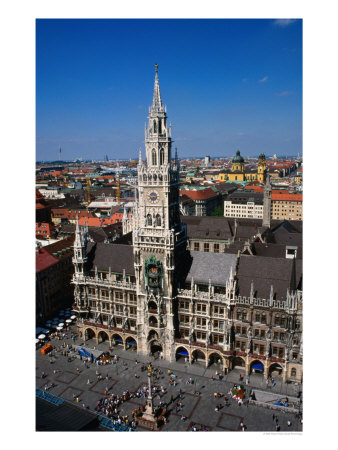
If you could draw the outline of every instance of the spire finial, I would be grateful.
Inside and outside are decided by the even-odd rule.
[[[160,91],[158,75],[158,64],[155,64],[155,81],[154,88],[153,101],[151,109],[151,111],[156,112],[165,110],[163,108]]]

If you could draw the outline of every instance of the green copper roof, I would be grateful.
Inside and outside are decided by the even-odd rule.
[[[238,162],[242,163],[244,162],[244,158],[240,155],[240,151],[238,150],[237,149],[236,155],[233,159],[232,162],[234,163]]]

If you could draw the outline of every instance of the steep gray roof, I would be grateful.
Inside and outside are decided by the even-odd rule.
[[[225,217],[203,216],[182,216],[181,219],[182,222],[187,224],[187,233],[189,239],[203,239],[224,240],[232,238],[232,233],[231,229],[229,225],[229,221]]]
[[[119,273],[123,273],[124,268],[126,273],[126,274],[133,275],[135,274],[134,268],[133,251],[133,247],[129,245],[117,244],[108,244],[99,242],[94,246],[92,247],[91,266],[94,269],[96,265],[99,271],[109,271],[109,266],[112,272]]]
[[[211,253],[191,251],[192,263],[186,281],[190,282],[193,276],[195,283],[209,283],[209,279],[211,280],[211,284],[216,285],[222,285],[224,286],[229,277],[231,267],[235,275],[235,270],[237,255],[221,253],[219,254],[215,253]]]
[[[270,294],[271,285],[273,285],[274,298],[278,300],[286,300],[286,293],[288,288],[295,290],[301,279],[301,260],[295,265],[293,259],[245,255],[241,255],[238,270],[238,279],[239,295],[244,296],[250,296],[251,282],[253,282],[254,288],[254,296],[257,298],[269,298]]]

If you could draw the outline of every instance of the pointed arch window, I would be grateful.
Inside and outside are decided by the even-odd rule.
[[[157,133],[157,124],[155,119],[153,122],[153,127],[154,133]]]
[[[147,176],[145,173],[143,176],[143,181],[146,182],[147,180]]]
[[[162,123],[161,119],[159,119],[158,126],[158,133],[161,134],[162,132]]]
[[[160,165],[163,165],[164,163],[164,150],[162,147],[160,150]]]
[[[161,226],[161,218],[159,214],[156,215],[155,224],[158,228],[159,227]]]
[[[146,224],[147,226],[151,226],[152,224],[152,218],[150,214],[149,213],[146,217]]]
[[[157,165],[157,158],[156,151],[154,148],[152,151],[152,165]]]

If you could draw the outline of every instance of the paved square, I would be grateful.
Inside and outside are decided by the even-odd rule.
[[[230,414],[226,412],[220,412],[220,417],[218,421],[216,426],[225,430],[230,431],[239,431],[240,429],[240,422],[245,419],[243,417],[232,414]]]
[[[67,371],[65,371],[60,374],[57,374],[56,376],[56,380],[63,383],[68,384],[72,383],[77,377],[78,375],[75,373]]]
[[[163,426],[162,431],[190,431],[193,423],[199,431],[204,427],[211,431],[238,431],[241,419],[249,431],[275,431],[275,425],[272,419],[272,413],[278,416],[281,431],[302,431],[302,426],[293,413],[276,411],[253,405],[239,407],[236,400],[229,400],[229,406],[225,406],[224,397],[232,386],[238,382],[239,373],[235,370],[226,375],[222,380],[212,380],[211,375],[215,376],[215,369],[195,364],[191,366],[180,362],[169,363],[163,360],[151,361],[153,367],[158,369],[157,379],[152,379],[152,386],[163,387],[165,392],[154,396],[153,401],[155,407],[161,402],[167,403],[167,423]],[[98,401],[105,397],[104,392],[108,385],[108,396],[113,393],[119,396],[126,390],[133,393],[148,384],[147,370],[142,370],[142,365],[149,365],[149,357],[143,356],[114,347],[111,353],[119,356],[119,362],[100,366],[85,363],[76,357],[69,363],[67,357],[63,356],[60,341],[52,340],[55,363],[50,365],[50,358],[44,355],[38,350],[36,354],[36,386],[42,389],[48,384],[49,392],[75,404],[73,394],[79,397],[79,407],[85,406],[94,411]],[[144,396],[129,399],[118,406],[118,414],[130,416],[133,410],[146,403]],[[281,380],[273,392],[286,396],[293,396],[295,386],[283,384]],[[255,374],[248,382],[246,399],[251,388],[265,390],[262,378]],[[176,386],[169,383],[168,368],[175,376]],[[107,351],[107,343],[95,344],[96,349]],[[178,399],[183,404],[175,414],[174,408]],[[214,398],[214,392],[223,394],[221,398]],[[220,411],[214,411],[217,404],[222,404]],[[69,344],[74,342],[66,338],[62,340]],[[194,381],[193,385],[187,382],[190,376]],[[291,427],[287,427],[287,419],[292,421]],[[83,345],[81,340],[77,339],[75,343]],[[42,371],[46,374],[46,378],[41,378]],[[98,381],[98,374],[103,377]],[[187,418],[183,422],[182,415]],[[271,388],[266,391],[272,392]]]

